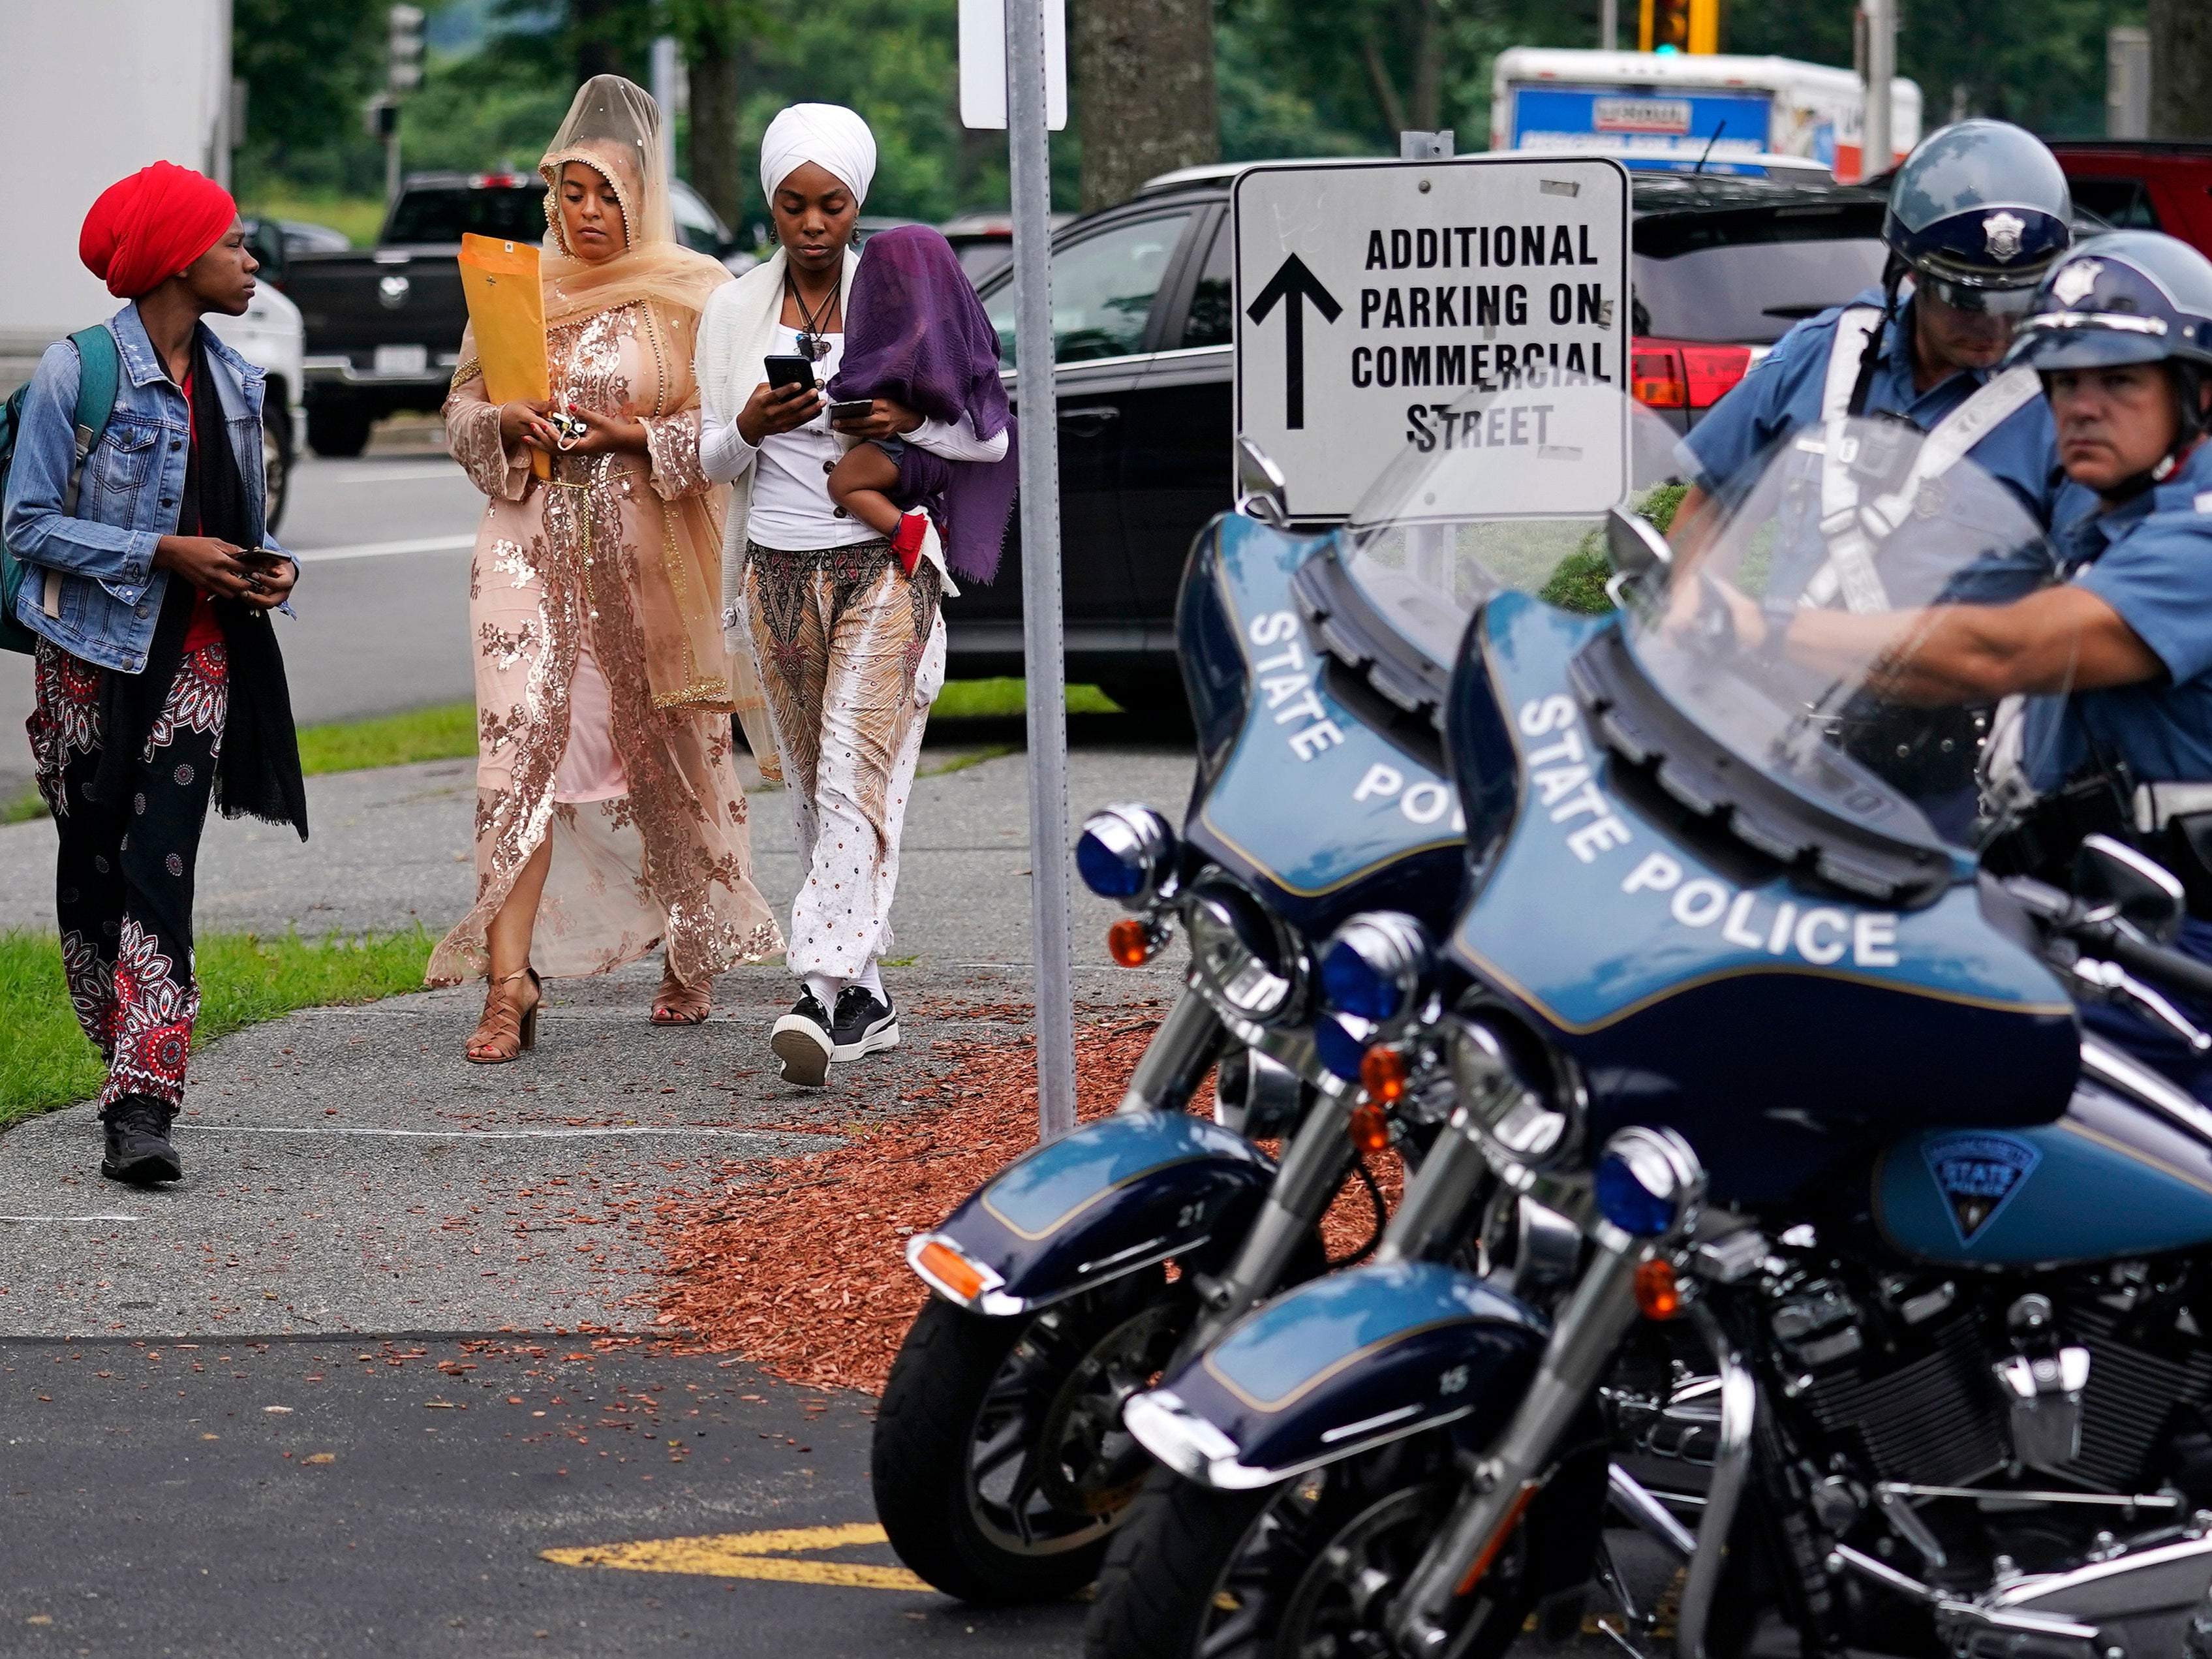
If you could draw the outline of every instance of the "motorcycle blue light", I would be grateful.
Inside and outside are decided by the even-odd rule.
[[[1373,1040],[1374,1024],[1354,1015],[1323,1013],[1314,1023],[1315,1049],[1322,1064],[1334,1074],[1352,1083],[1359,1080],[1362,1059]]]
[[[1705,1183],[1704,1171],[1689,1144],[1675,1132],[1637,1127],[1620,1131],[1612,1138],[1593,1171],[1594,1195],[1600,1212],[1615,1226],[1636,1237],[1657,1237],[1674,1231],[1702,1199]]]
[[[1370,912],[1353,916],[1340,927],[1323,951],[1318,975],[1323,1000],[1329,1008],[1381,1025],[1398,1019],[1409,1011],[1434,954],[1425,930],[1415,918],[1395,912]]]
[[[1673,1208],[1668,1200],[1646,1189],[1626,1160],[1610,1152],[1597,1164],[1594,1176],[1595,1194],[1598,1207],[1606,1218],[1624,1231],[1636,1237],[1655,1237],[1664,1233],[1672,1224]]]
[[[1164,817],[1149,806],[1132,805],[1107,807],[1088,818],[1075,849],[1077,868],[1086,886],[1099,896],[1116,900],[1130,909],[1140,909],[1150,902],[1172,870],[1175,836]]]

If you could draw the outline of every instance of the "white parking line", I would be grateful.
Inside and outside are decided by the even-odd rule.
[[[95,1213],[84,1215],[52,1215],[0,1214],[0,1223],[84,1223],[137,1222],[143,1218],[137,1215],[119,1213]]]
[[[473,547],[475,540],[473,533],[461,536],[447,536],[306,550],[289,549],[302,563],[401,555],[458,551]]]
[[[331,477],[319,467],[314,474],[317,482],[339,485],[404,482],[440,478],[466,479],[466,475],[456,463],[449,461],[440,465],[382,468],[368,467],[337,477]]]

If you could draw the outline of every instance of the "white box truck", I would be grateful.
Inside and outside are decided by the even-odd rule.
[[[1494,150],[1559,150],[1614,155],[1630,161],[1729,171],[1763,167],[1759,157],[1795,158],[1824,166],[1841,182],[1856,182],[1904,159],[1921,137],[1922,97],[1916,83],[1899,76],[1893,83],[1893,156],[1869,165],[1861,155],[1864,91],[1859,76],[1848,70],[1780,58],[1516,47],[1499,53],[1493,68],[1491,148]]]
[[[0,241],[0,397],[28,377],[46,345],[112,313],[118,304],[78,259],[79,228],[92,203],[110,183],[159,159],[192,167],[228,184],[231,145],[231,0],[0,0],[0,130],[8,150],[29,162],[15,175],[16,232]],[[299,308],[265,278],[246,316],[210,318],[215,332],[270,376],[264,448],[272,529],[281,515],[286,476],[303,432],[301,362],[305,337]],[[281,238],[271,226],[264,241],[281,257]]]

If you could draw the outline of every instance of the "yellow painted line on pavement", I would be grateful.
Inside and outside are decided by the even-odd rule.
[[[541,1558],[559,1565],[734,1577],[841,1587],[927,1592],[933,1587],[904,1567],[784,1559],[799,1553],[888,1542],[884,1528],[871,1522],[841,1526],[791,1528],[547,1549]]]

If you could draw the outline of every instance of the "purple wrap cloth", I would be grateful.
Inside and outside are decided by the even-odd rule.
[[[903,508],[923,507],[939,524],[951,573],[963,580],[988,583],[998,569],[1018,487],[1015,422],[1000,380],[998,337],[951,245],[939,233],[925,226],[902,226],[877,233],[866,242],[848,303],[848,327],[840,371],[826,389],[831,401],[878,397],[901,403],[928,419],[952,423],[967,415],[981,440],[1007,433],[1006,456],[997,463],[951,462],[907,443],[892,500]]]

